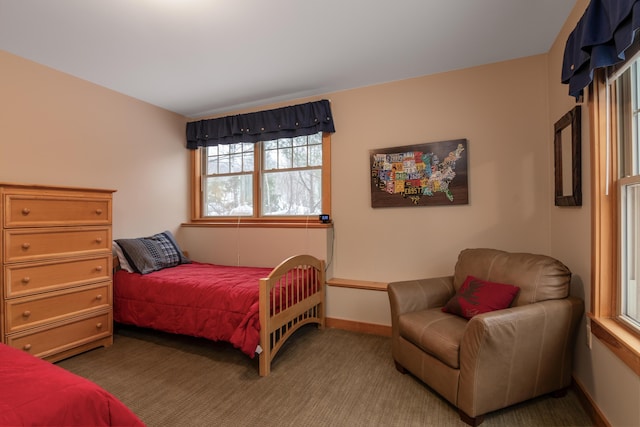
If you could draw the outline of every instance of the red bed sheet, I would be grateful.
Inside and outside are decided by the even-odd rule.
[[[94,383],[65,370],[57,366],[16,349],[0,343],[0,426],[145,426],[135,414],[112,395]]]
[[[116,322],[150,328],[167,332],[205,338],[215,341],[229,342],[248,355],[253,358],[260,339],[259,306],[259,279],[268,276],[272,269],[268,268],[224,266],[204,263],[193,262],[143,275],[122,270],[117,271],[114,277],[114,318]]]

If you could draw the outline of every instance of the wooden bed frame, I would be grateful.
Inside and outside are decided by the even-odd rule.
[[[286,259],[271,272],[267,278],[260,279],[260,345],[263,351],[259,355],[259,376],[269,375],[271,362],[286,340],[290,336],[299,328],[305,324],[316,323],[322,329],[325,325],[325,262],[309,255],[297,255]]]
[[[268,277],[259,280],[259,308],[260,330],[259,375],[266,376],[270,373],[272,361],[287,339],[298,329],[306,324],[315,323],[321,329],[325,327],[325,262],[310,255],[295,255],[285,260],[272,270]],[[119,267],[118,256],[113,256],[114,273]]]

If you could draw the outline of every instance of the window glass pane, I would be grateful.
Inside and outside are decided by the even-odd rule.
[[[262,210],[265,215],[316,215],[322,213],[322,201],[321,170],[317,169],[304,170],[280,172],[271,172],[263,174],[262,195]]]
[[[265,150],[273,150],[277,149],[278,145],[278,140],[273,140],[269,141],[264,141],[263,145]]]
[[[307,145],[299,147],[295,147],[293,150],[293,167],[296,168],[307,167],[308,165],[307,156],[308,152]]]
[[[230,172],[230,161],[228,156],[226,155],[218,157],[218,163],[219,161],[218,168],[218,173],[221,174],[226,174]]]
[[[265,150],[264,153],[264,169],[267,170],[277,169],[277,150]]]
[[[309,141],[309,144],[322,144],[322,132],[320,132],[315,134],[314,134],[307,137]]]
[[[206,178],[204,185],[204,216],[238,216],[253,215],[253,182],[251,173],[242,175],[216,176]]]
[[[292,145],[292,139],[290,138],[284,138],[277,140],[278,142],[278,148],[290,148]]]
[[[280,148],[278,151],[278,164],[277,168],[280,169],[292,168],[292,149],[288,148]]]
[[[322,164],[322,146],[320,145],[312,145],[310,146],[309,147],[309,166],[321,166]]]
[[[640,325],[640,305],[638,287],[638,270],[640,266],[640,241],[639,237],[640,231],[640,182],[622,185],[621,191],[622,211],[622,288],[622,307],[621,314],[630,321]]]
[[[233,173],[242,172],[243,168],[243,157],[241,153],[239,154],[234,154],[230,156],[230,172]]]
[[[638,92],[640,89],[638,67],[638,61],[634,61],[615,81],[617,104],[617,128],[619,143],[619,177],[624,177],[640,174],[638,148],[639,110],[639,97]]]
[[[218,173],[218,157],[216,156],[217,157],[208,158],[207,161],[207,169],[205,173],[207,175],[214,174]]]
[[[254,169],[254,153],[255,152],[251,151],[249,152],[245,152],[243,155],[243,169],[242,167],[243,172],[252,172]]]
[[[293,143],[294,146],[298,146],[307,145],[308,136],[299,136],[294,138]]]

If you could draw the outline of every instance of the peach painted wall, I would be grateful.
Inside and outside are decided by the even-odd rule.
[[[548,146],[546,142],[546,74],[546,56],[536,56],[523,59],[330,94],[337,132],[332,139],[333,185],[332,189],[336,238],[334,273],[336,277],[380,281],[391,281],[451,273],[459,251],[463,248],[485,246],[513,250],[548,251],[548,219],[544,207],[548,194]],[[370,204],[369,153],[371,149],[454,139],[467,138],[468,145],[469,204],[431,207],[372,208]]]
[[[170,229],[175,232],[187,216],[188,200],[188,153],[185,148],[184,133],[186,119],[181,116],[29,61],[0,50],[0,182],[43,184],[116,189],[114,196],[114,237],[132,237]]]
[[[590,349],[587,338],[586,319],[583,318],[577,341],[574,375],[612,426],[640,426],[640,378],[594,336]],[[550,253],[567,263],[573,269],[572,293],[584,298],[587,308],[591,302],[591,232],[590,228],[591,214],[591,185],[589,140],[590,136],[588,107],[585,101],[582,110],[582,123],[583,207],[559,208],[549,204],[551,248]],[[571,15],[556,40],[549,53],[549,112],[548,141],[553,139],[552,124],[576,105],[576,100],[568,95],[568,86],[560,84],[560,73],[564,49],[567,38],[588,5],[588,0],[578,0]],[[553,162],[551,155],[548,162]]]
[[[330,262],[327,277],[381,282],[451,274],[460,250],[469,247],[493,247],[502,249],[545,253],[549,252],[549,218],[548,205],[553,193],[549,192],[550,174],[547,105],[547,65],[546,54],[532,57],[447,73],[327,94],[323,97],[330,99],[336,128],[332,138],[332,215],[334,222],[334,237],[319,238],[320,245],[311,249],[320,254],[324,249]],[[369,150],[373,149],[454,139],[468,139],[469,179],[469,205],[431,207],[372,208],[370,200]],[[253,259],[261,246],[255,242],[271,241],[273,252],[287,251],[287,245],[298,246],[307,239],[308,230],[282,231],[282,235],[300,237],[289,239],[271,239],[273,231],[254,229],[237,232],[226,229],[193,230],[184,228],[183,235],[188,246],[197,248],[196,256],[220,259],[234,255],[241,246],[240,259]],[[387,292],[365,291],[328,287],[327,315],[334,318],[385,325],[391,325]],[[308,101],[308,99],[291,101],[288,105]],[[254,110],[273,108],[279,105],[268,105]],[[323,241],[331,246],[322,248]]]

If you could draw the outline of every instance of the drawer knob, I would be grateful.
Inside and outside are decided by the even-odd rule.
[[[23,350],[25,351],[29,351],[31,348],[32,347],[31,344],[26,344],[23,346]]]
[[[95,211],[97,215],[101,215],[103,212],[103,210],[101,209],[96,209]]]
[[[22,209],[22,214],[25,216],[29,215],[30,211],[30,209],[25,207],[25,208]]]
[[[95,270],[99,272],[101,272],[103,269],[103,267],[101,266],[97,266]]]
[[[31,313],[29,310],[27,310],[23,312],[22,316],[26,318],[30,317]]]
[[[102,323],[97,323],[96,326],[97,329],[102,329]]]
[[[21,281],[23,282],[21,283],[28,284],[30,281],[30,277],[26,276],[27,277],[23,277]]]
[[[102,301],[103,296],[100,294],[99,293],[96,297],[96,300],[100,301],[101,299]]]
[[[30,248],[30,243],[24,243],[21,245],[22,249],[27,250]]]
[[[96,243],[102,243],[103,239],[100,237],[99,237],[95,239]]]

